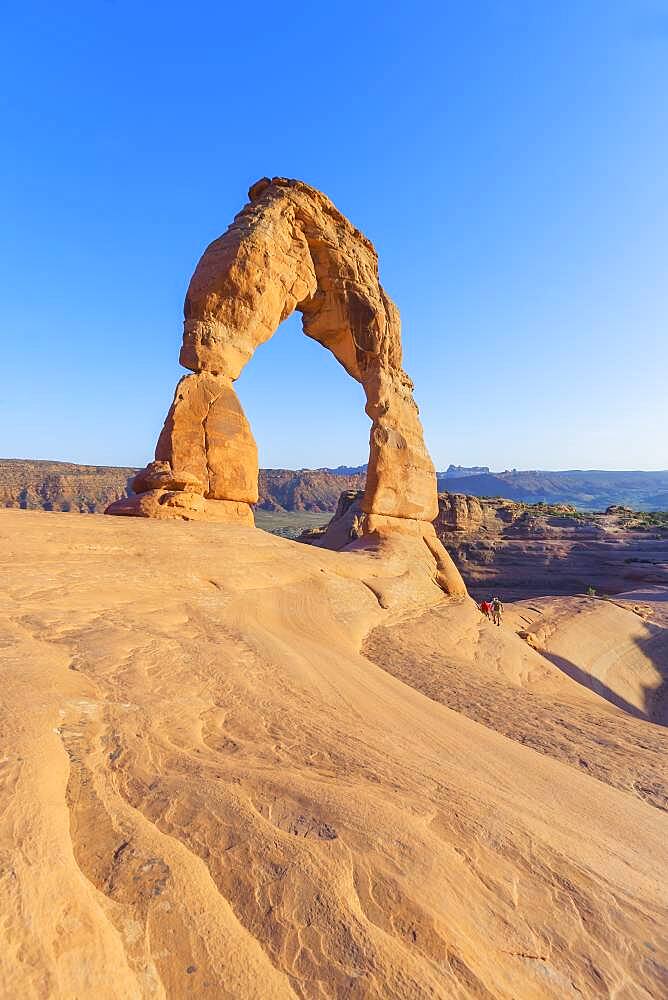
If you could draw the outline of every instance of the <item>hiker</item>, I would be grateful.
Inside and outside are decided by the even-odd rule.
[[[497,595],[492,600],[491,604],[492,618],[493,623],[500,627],[501,621],[503,610],[503,605]]]
[[[487,619],[490,619],[491,605],[487,600],[483,600],[480,605],[480,610]]]

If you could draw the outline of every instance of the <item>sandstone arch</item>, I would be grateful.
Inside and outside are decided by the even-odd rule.
[[[193,274],[185,300],[181,364],[193,372],[181,380],[156,448],[155,459],[134,481],[137,496],[110,506],[108,513],[254,523],[250,505],[257,501],[258,458],[256,445],[232,384],[255,351],[295,309],[301,313],[304,333],[330,350],[350,375],[363,385],[372,424],[367,482],[357,531],[363,535],[401,532],[426,542],[438,563],[442,583],[451,591],[464,591],[460,576],[437,540],[431,523],[438,513],[435,471],[424,442],[411,380],[402,369],[400,313],[379,282],[377,255],[371,242],[344,217],[324,194],[298,180],[264,178],[251,187],[248,202],[225,233],[206,249]]]

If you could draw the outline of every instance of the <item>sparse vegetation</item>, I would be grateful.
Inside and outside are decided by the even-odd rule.
[[[327,524],[331,516],[330,514],[305,511],[283,512],[267,511],[256,508],[254,512],[256,526],[270,533],[291,539],[296,539],[304,530],[318,528]]]
[[[567,518],[584,523],[591,522],[597,515],[596,513],[579,510],[571,504],[561,503],[557,503],[551,504],[544,501],[539,501],[535,503],[514,502],[520,508],[526,512],[542,516],[547,516]]]
[[[668,531],[668,511],[629,511],[622,521],[624,527],[630,530],[637,531],[657,530],[662,531]]]

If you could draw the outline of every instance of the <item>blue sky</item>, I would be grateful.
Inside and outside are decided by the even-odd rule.
[[[3,151],[0,161],[0,269],[4,374],[0,396],[0,455],[140,466],[149,460],[177,379],[183,296],[198,257],[243,205],[249,184],[264,174],[298,177],[325,191],[378,248],[382,281],[402,312],[405,367],[414,380],[430,450],[439,469],[452,462],[518,468],[668,468],[668,3],[604,0],[407,3],[134,3],[112,0],[51,4],[14,1],[5,5],[0,51],[0,99]],[[262,465],[296,467],[362,463],[367,457],[368,425],[360,389],[319,345],[307,340],[294,316],[257,353],[236,385],[257,438]]]

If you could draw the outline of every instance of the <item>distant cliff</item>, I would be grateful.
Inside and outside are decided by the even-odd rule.
[[[109,504],[131,493],[130,483],[137,470],[129,467],[84,466],[71,463],[32,460],[0,459],[0,507],[92,513],[102,513]],[[260,496],[258,507],[268,511],[308,511],[316,513],[334,511],[342,489],[360,489],[364,487],[365,473],[363,469],[347,474],[325,469],[296,471],[276,469],[260,470],[259,483]]]
[[[581,509],[600,510],[615,504],[625,504],[637,509],[652,510],[668,510],[668,472],[579,470],[563,471],[511,471],[456,476],[456,485],[449,473],[437,473],[440,490],[450,490],[455,485],[458,492],[479,497],[500,497],[527,503],[543,502],[572,504]]]
[[[445,473],[438,473],[439,477],[452,479],[486,474],[490,474],[490,469],[486,466],[480,466],[466,467],[459,465],[450,464]]]
[[[468,475],[474,467],[450,466],[446,473],[437,473],[440,491],[456,489],[458,493],[476,497],[500,497],[526,504],[541,501],[554,504],[573,504],[579,509],[600,510],[614,504],[624,504],[639,510],[668,510],[668,472],[567,472],[513,471],[493,474],[483,471]],[[0,506],[50,510],[101,513],[110,502],[127,495],[130,481],[137,470],[129,467],[87,466],[61,462],[11,459],[0,459]],[[290,511],[334,512],[342,490],[363,490],[366,476],[366,467],[341,466],[335,469],[298,470],[260,469],[258,508],[269,511]]]
[[[127,494],[129,483],[137,470],[127,467],[89,466],[60,462],[29,460],[0,459],[0,507],[92,513],[102,513],[109,504]]]
[[[581,512],[571,505],[525,504],[502,499],[487,500],[461,494],[439,494],[439,514],[435,524],[437,533],[457,564],[473,593],[494,590],[510,595],[581,593],[591,586],[601,593],[613,594],[650,584],[668,585],[668,513],[637,512],[619,505],[597,513]]]
[[[345,489],[364,489],[366,471],[356,471],[348,474],[326,469],[293,471],[278,469],[261,469],[259,475],[259,501],[257,506],[262,510],[329,512],[334,511],[341,491]]]

